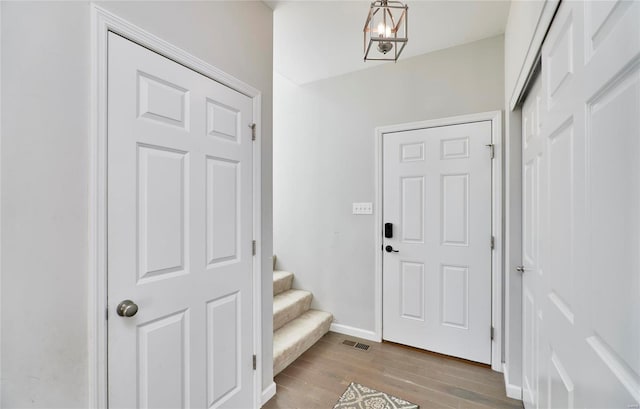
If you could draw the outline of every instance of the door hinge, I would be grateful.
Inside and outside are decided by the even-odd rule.
[[[490,152],[490,158],[493,159],[494,159],[495,155],[495,145],[493,144],[486,144],[488,145],[484,145],[489,148]]]
[[[252,360],[253,370],[256,370],[257,368],[257,357],[254,353]]]
[[[256,124],[254,123],[248,125],[251,129],[252,135],[252,141],[255,141],[256,139]]]
[[[490,243],[491,250],[494,250],[495,248],[495,237],[493,236],[491,236]]]
[[[252,255],[256,256],[256,240],[253,240],[252,243]]]
[[[494,340],[494,328],[492,325],[490,329],[491,340]]]
[[[109,318],[109,309],[107,306],[105,309],[105,319],[108,320]]]

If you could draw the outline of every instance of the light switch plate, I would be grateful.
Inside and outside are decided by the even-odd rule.
[[[355,215],[371,215],[373,212],[372,202],[365,202],[363,203],[353,203],[352,206],[352,213]]]

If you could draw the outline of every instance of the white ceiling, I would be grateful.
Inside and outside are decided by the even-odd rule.
[[[363,28],[371,1],[325,1],[301,0],[293,1],[265,0],[274,10],[274,70],[295,83],[302,84],[371,67],[382,62],[363,61]],[[450,0],[408,0],[409,12],[409,41],[399,60],[490,37],[504,33],[509,7],[509,0],[464,1]]]

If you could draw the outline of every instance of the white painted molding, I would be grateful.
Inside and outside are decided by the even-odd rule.
[[[505,386],[506,393],[507,397],[518,400],[522,400],[522,388],[518,386],[509,383],[508,366],[505,364],[503,364],[503,370]]]
[[[253,342],[254,353],[257,357],[256,362],[256,370],[254,371],[255,393],[254,397],[255,407],[261,407],[263,397],[259,390],[262,388],[262,370],[264,363],[264,357],[262,349],[262,257],[263,253],[262,232],[262,172],[261,168],[262,148],[262,141],[261,93],[258,93],[253,96],[253,120],[256,125],[256,138],[253,144],[253,237],[256,243],[256,251],[253,257],[253,329],[254,333]]]
[[[1,54],[2,56],[1,47],[2,42],[1,39],[1,29],[0,32],[0,147],[2,146],[2,118],[1,114],[2,110],[2,84],[1,77],[2,79],[1,71],[2,61]],[[2,255],[1,249],[2,247],[2,242],[1,238],[2,236],[0,233],[0,265],[1,267]],[[0,355],[0,379],[4,379],[2,376],[2,366],[1,353]],[[1,346],[2,332],[2,325],[0,325],[0,351],[2,350]],[[0,2],[0,22],[1,24],[2,12],[2,2]],[[2,382],[0,382],[0,402],[2,399]],[[2,273],[0,268],[0,295],[1,293],[2,285],[1,283]],[[1,227],[2,215],[2,209],[0,204],[0,225]],[[2,203],[1,187],[0,183],[0,203]],[[0,148],[0,157],[2,152]],[[1,304],[1,296],[0,298],[0,306]],[[0,318],[1,316],[1,308],[0,311]],[[0,163],[1,166],[1,160]]]
[[[382,328],[383,322],[383,294],[382,283],[383,257],[382,248],[383,244],[384,224],[382,207],[383,199],[383,169],[382,130],[378,128],[374,131],[376,132],[374,151],[375,157],[374,164],[375,172],[374,179],[375,187],[373,212],[374,214],[374,264],[374,330],[376,338],[381,341],[383,334]]]
[[[264,406],[270,399],[276,395],[276,386],[275,382],[273,382],[262,391],[260,407]]]
[[[521,328],[514,329],[514,325],[521,325],[522,317],[520,309],[513,311],[512,306],[522,306],[522,293],[521,286],[523,277],[519,274],[514,274],[512,268],[521,263],[522,236],[520,230],[522,225],[521,212],[522,181],[521,172],[521,143],[522,139],[521,114],[521,108],[519,107],[514,111],[508,112],[506,121],[508,128],[505,134],[504,150],[505,166],[505,204],[504,221],[505,225],[504,250],[504,303],[505,307],[504,314],[504,343],[503,348],[505,361],[514,365],[522,362],[521,346],[522,348]],[[517,358],[513,356],[512,351],[520,351]],[[514,286],[520,289],[514,291]],[[518,198],[514,200],[514,195]],[[521,367],[517,369],[521,371]]]
[[[261,298],[262,255],[261,230],[261,192],[262,188],[261,149],[262,124],[261,115],[261,95],[260,91],[147,31],[92,3],[91,8],[91,69],[91,128],[89,146],[90,175],[89,186],[89,199],[88,322],[88,342],[89,380],[88,407],[107,409],[108,405],[107,350],[107,324],[105,313],[107,307],[107,194],[107,150],[106,146],[107,132],[107,99],[108,33],[113,32],[241,93],[253,99],[253,121],[256,125],[257,139],[253,146],[253,234],[257,242],[256,255],[253,260],[254,332],[253,347],[257,357],[257,367],[254,373],[254,407],[260,407],[262,403],[262,370]]]
[[[330,327],[330,331],[341,334],[360,338],[375,342],[381,342],[381,337],[378,337],[375,331],[366,330],[342,324],[332,323]]]
[[[492,325],[494,329],[494,338],[491,343],[492,351],[492,370],[502,373],[503,367],[502,363],[503,347],[503,312],[504,308],[503,285],[504,265],[503,261],[504,239],[504,210],[503,206],[504,168],[504,140],[502,111],[497,111],[491,119],[492,125],[492,143],[494,147],[494,158],[492,165],[492,233],[495,239],[495,245],[492,254]]]
[[[383,181],[382,168],[383,155],[382,148],[382,139],[384,134],[436,127],[484,121],[491,121],[492,135],[492,140],[495,150],[495,158],[492,164],[492,233],[495,238],[495,248],[492,254],[492,313],[491,320],[496,334],[491,342],[491,369],[500,373],[503,369],[502,360],[502,353],[503,349],[502,340],[503,329],[502,324],[503,299],[502,295],[503,291],[502,281],[503,271],[503,204],[502,200],[503,192],[503,147],[502,114],[500,110],[480,113],[393,125],[375,128],[375,192],[374,215],[375,224],[374,231],[375,244],[374,303],[375,318],[374,329],[376,340],[382,340],[383,313],[382,292],[382,235],[384,223],[383,218],[383,210],[382,185]]]
[[[545,3],[538,19],[534,33],[530,41],[526,56],[521,67],[513,89],[511,93],[509,104],[509,108],[512,112],[522,99],[524,92],[530,80],[537,62],[540,57],[540,51],[545,38],[557,9],[561,0],[544,0]]]

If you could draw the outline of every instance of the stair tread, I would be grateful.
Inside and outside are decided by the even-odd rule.
[[[274,332],[273,343],[274,375],[278,373],[296,359],[309,348],[328,331],[333,318],[333,314],[323,311],[310,309],[297,318],[292,320],[276,331]]]
[[[281,270],[274,270],[273,273],[273,280],[276,281],[285,277],[293,276],[294,275],[292,272]]]
[[[312,297],[312,293],[308,291],[295,289],[291,289],[274,296],[273,301],[273,309],[274,315],[299,301],[308,297]]]

